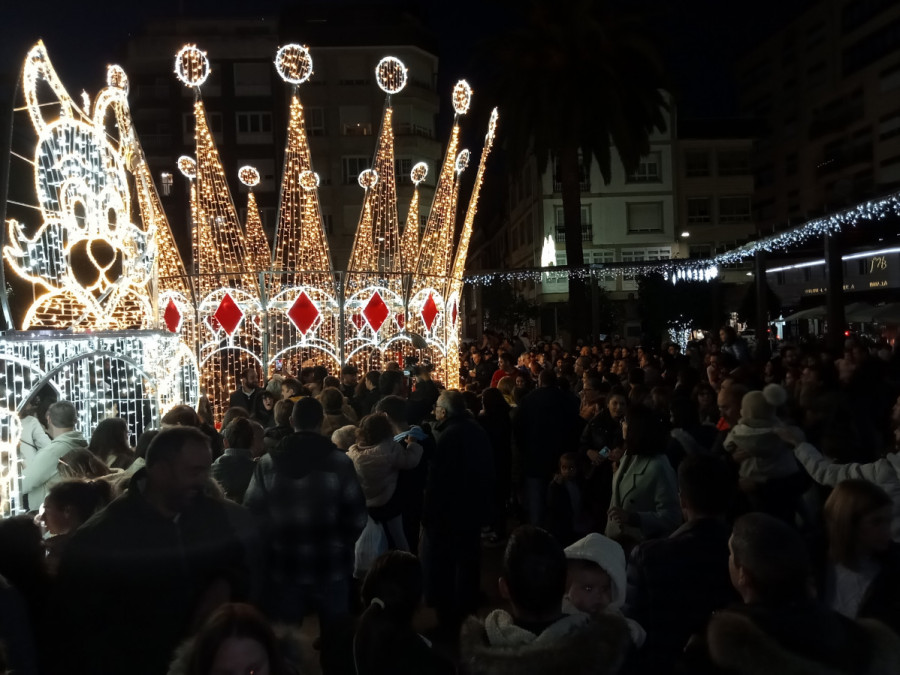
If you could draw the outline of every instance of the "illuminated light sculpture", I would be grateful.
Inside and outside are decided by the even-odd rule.
[[[249,190],[245,230],[250,257],[250,269],[254,272],[267,272],[271,266],[271,251],[264,231],[255,196],[251,189],[259,184],[260,178],[259,172],[253,166],[244,166],[239,169],[239,179]]]
[[[435,374],[449,385],[456,384],[455,359],[448,361],[449,350],[459,343],[459,294],[477,195],[471,199],[463,232],[469,231],[458,244],[455,235],[459,179],[471,156],[460,150],[459,116],[470,106],[471,90],[464,82],[455,87],[453,101],[457,116],[441,169],[423,238],[418,235],[419,186],[429,173],[424,161],[415,165],[410,175],[414,188],[404,233],[400,235],[396,189],[392,98],[401,93],[409,78],[405,65],[393,56],[380,60],[375,69],[377,83],[387,98],[371,167],[359,177],[365,196],[347,270],[333,268],[318,197],[319,178],[313,169],[298,88],[313,74],[313,61],[307,48],[290,44],[279,49],[274,68],[291,89],[285,155],[274,244],[268,267],[259,254],[268,250],[251,188],[245,224],[239,221],[200,93],[209,73],[209,61],[199,48],[189,44],[176,56],[175,71],[180,81],[194,89],[196,158],[181,156],[176,165],[189,182],[195,272],[187,276],[128,117],[117,122],[128,132],[128,140],[113,148],[122,155],[121,165],[133,174],[143,229],[139,229],[153,262],[139,296],[145,303],[138,326],[159,330],[141,341],[153,348],[120,347],[135,355],[133,363],[168,361],[171,381],[150,371],[118,368],[147,392],[154,388],[157,401],[195,398],[198,392],[209,395],[218,420],[244,366],[256,365],[266,374],[281,360],[292,373],[305,364],[322,363],[334,371],[348,361],[368,369],[413,353],[436,366]],[[109,109],[125,110],[126,74],[110,71],[116,95],[101,93],[117,103]],[[248,166],[238,172],[250,189],[259,179]],[[194,372],[193,389],[183,385],[187,372]],[[95,367],[105,372],[113,365],[101,363]],[[109,411],[108,402],[93,407]],[[486,143],[482,166],[491,147]],[[132,236],[134,248],[143,240]]]
[[[178,307],[160,313],[158,301],[165,288],[160,278],[168,274],[176,278],[166,289],[187,296],[188,281],[133,125],[127,103],[128,78],[119,65],[107,68],[107,86],[92,99],[85,94],[82,107],[71,99],[52,66],[41,41],[28,52],[22,72],[23,107],[36,133],[33,162],[17,151],[12,157],[34,176],[34,194],[8,201],[12,211],[25,214],[21,221],[11,216],[3,231],[3,257],[10,270],[32,284],[36,296],[24,312],[22,329],[41,328],[39,332],[9,331],[0,336],[0,448],[5,461],[0,468],[0,504],[4,513],[19,511],[18,484],[21,469],[11,448],[17,440],[18,414],[37,393],[48,387],[77,406],[79,427],[88,436],[101,418],[114,414],[126,420],[133,434],[158,424],[159,414],[177,403],[196,401],[198,372],[193,353],[182,338],[160,329],[165,314],[178,333],[190,335],[190,319]],[[133,198],[142,224],[130,222]],[[9,316],[5,284],[0,290],[4,311]]]

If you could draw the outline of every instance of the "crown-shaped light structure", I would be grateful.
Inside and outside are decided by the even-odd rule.
[[[423,236],[419,237],[420,186],[429,170],[423,161],[414,166],[410,177],[414,187],[410,204],[399,205],[395,175],[393,98],[402,92],[409,74],[398,58],[387,56],[375,66],[375,79],[387,98],[371,165],[358,176],[363,203],[347,270],[335,270],[325,231],[300,94],[301,85],[313,75],[312,57],[306,47],[292,43],[279,49],[274,67],[290,88],[287,134],[274,245],[270,249],[253,192],[260,176],[253,167],[241,167],[238,177],[248,188],[246,221],[240,223],[201,92],[211,68],[205,52],[188,44],[175,57],[175,76],[194,92],[195,157],[180,157],[177,167],[190,183],[193,271],[185,270],[127,111],[127,76],[118,66],[109,69],[109,86],[97,96],[92,117],[68,98],[41,51],[26,60],[26,80],[34,70],[58,93],[66,147],[39,149],[36,167],[51,174],[65,153],[97,168],[92,182],[114,185],[97,197],[71,190],[63,175],[38,183],[39,200],[45,213],[45,225],[30,239],[20,224],[11,220],[4,256],[17,273],[52,292],[38,297],[27,315],[26,326],[86,329],[142,327],[158,328],[179,338],[186,353],[196,354],[202,391],[212,399],[219,417],[244,368],[255,367],[267,374],[281,360],[293,371],[305,364],[323,363],[333,371],[347,362],[371,369],[412,354],[432,363],[449,386],[458,385],[456,369],[448,357],[459,341],[459,299],[465,262],[486,162],[498,119],[494,110],[462,229],[457,234],[456,215],[461,176],[469,161],[469,152],[460,150],[460,119],[468,110],[472,92],[465,82],[458,83],[451,97],[456,113]],[[100,258],[89,244],[103,241],[121,254],[123,271],[116,278],[98,263],[102,278],[89,287],[68,280],[66,264],[74,241],[86,241],[88,259]],[[106,139],[103,127],[106,110],[114,111],[121,138],[116,143]],[[128,223],[131,179],[143,226]],[[37,128],[44,124],[38,103],[28,108]],[[96,215],[108,211],[115,217],[106,221]],[[399,212],[407,214],[401,234]]]

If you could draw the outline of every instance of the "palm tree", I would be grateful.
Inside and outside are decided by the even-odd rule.
[[[654,129],[665,130],[664,70],[653,43],[638,17],[615,15],[606,10],[606,3],[588,0],[531,0],[523,15],[524,21],[488,44],[488,58],[492,68],[492,88],[499,97],[505,120],[501,128],[513,166],[520,166],[529,152],[535,156],[542,174],[552,157],[556,163],[556,181],[561,184],[567,265],[584,265],[580,203],[582,175],[594,158],[605,183],[610,181],[614,147],[627,175],[635,172],[650,149],[649,138]],[[586,336],[589,316],[585,280],[573,276],[569,284],[570,319],[574,336]],[[517,15],[522,13],[521,4],[517,4]]]

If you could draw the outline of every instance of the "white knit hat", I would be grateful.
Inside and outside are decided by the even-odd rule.
[[[761,391],[751,391],[744,395],[741,402],[740,423],[752,427],[769,427],[775,425],[777,421],[776,414],[777,409],[787,401],[787,392],[782,386],[773,383],[768,385]]]

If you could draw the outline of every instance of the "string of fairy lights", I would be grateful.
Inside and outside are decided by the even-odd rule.
[[[658,273],[674,283],[681,281],[709,281],[718,277],[720,267],[738,264],[756,256],[758,252],[781,252],[793,249],[808,241],[869,223],[900,216],[900,191],[877,199],[869,200],[833,214],[813,219],[794,227],[760,238],[707,258],[676,259],[642,262],[593,264],[581,266],[547,266],[508,270],[476,271],[463,276],[463,282],[473,285],[488,285],[499,282],[539,282],[546,279],[557,280],[576,278],[587,280],[591,278],[612,279],[618,276],[635,276]]]

